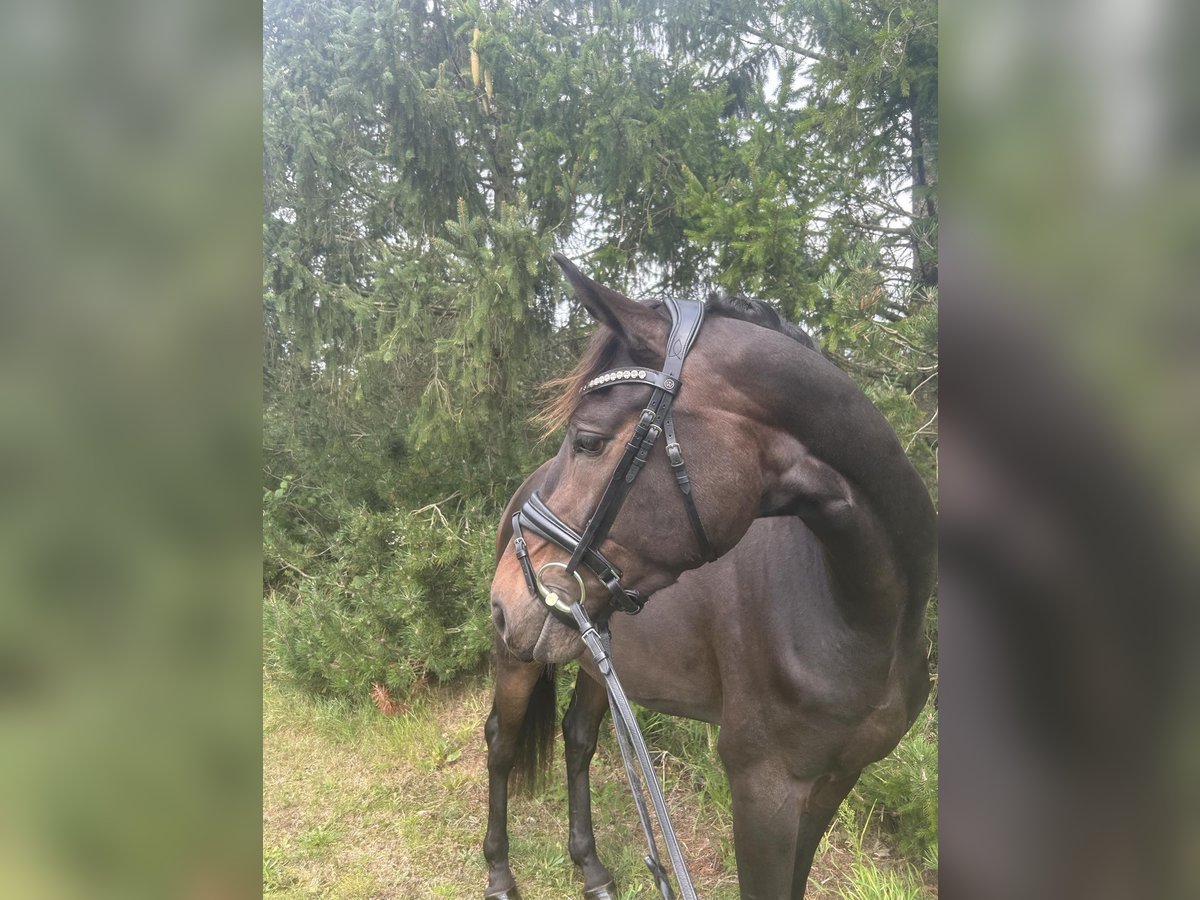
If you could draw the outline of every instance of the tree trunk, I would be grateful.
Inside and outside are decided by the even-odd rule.
[[[919,79],[910,86],[911,153],[913,225],[912,250],[913,283],[925,287],[936,287],[938,278],[936,235],[938,217],[937,198],[937,159],[936,142],[937,124],[935,100],[936,94],[928,79]]]

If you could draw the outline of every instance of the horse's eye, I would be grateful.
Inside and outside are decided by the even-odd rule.
[[[606,442],[605,438],[599,435],[590,433],[578,433],[574,439],[573,448],[576,453],[583,453],[589,455],[598,455],[603,449]]]

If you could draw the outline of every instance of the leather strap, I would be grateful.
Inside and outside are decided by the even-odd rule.
[[[681,304],[669,297],[666,304],[672,319],[672,327],[668,338],[663,369],[661,387],[655,388],[621,459],[618,463],[603,494],[586,526],[580,542],[575,546],[566,570],[568,574],[574,572],[589,548],[603,541],[632,483],[644,465],[662,429],[662,424],[668,417],[679,384],[683,363],[701,327],[705,310],[703,302]],[[623,380],[626,373],[640,377],[643,370],[616,370]],[[618,378],[608,383],[617,383]]]
[[[666,452],[684,501],[685,510],[704,557],[709,562],[715,561],[717,556],[700,519],[695,503],[690,479],[687,472],[680,445],[676,435],[672,416],[668,416],[664,423],[664,433],[666,440]]]
[[[523,524],[536,534],[560,546],[572,546],[581,542],[581,536],[565,523],[546,506],[539,493],[535,491],[527,501],[522,510]],[[585,548],[584,559],[588,567],[603,581],[607,581],[610,575],[619,578],[621,573],[596,547]]]
[[[682,304],[673,298],[668,298],[665,302],[672,316],[673,326],[668,341],[663,370],[664,375],[678,382],[684,361],[700,330],[706,309],[703,302],[690,302]]]
[[[629,757],[635,758],[644,778],[683,900],[697,900],[697,895],[653,769],[649,754],[626,695],[612,665],[607,631],[602,635],[579,604],[575,602],[570,609],[583,639],[604,678],[628,780],[639,811],[648,847],[645,862],[653,875],[664,900],[674,900],[674,893],[660,861],[641,791],[642,782]]]

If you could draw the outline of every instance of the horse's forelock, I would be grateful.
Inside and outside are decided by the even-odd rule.
[[[592,335],[584,353],[575,367],[566,375],[549,380],[542,385],[542,391],[547,398],[534,420],[542,426],[542,439],[547,438],[566,425],[578,406],[581,388],[592,378],[608,368],[619,346],[619,337],[610,329],[602,324]]]

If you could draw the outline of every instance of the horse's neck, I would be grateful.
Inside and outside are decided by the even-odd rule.
[[[858,605],[864,615],[918,614],[932,590],[935,531],[933,508],[923,482],[904,454],[889,424],[846,375],[812,353],[797,361],[783,361],[774,376],[783,379],[772,411],[776,429],[767,462],[777,477],[764,502],[764,511],[772,515],[788,514],[800,517],[824,544],[835,591],[847,604]]]

